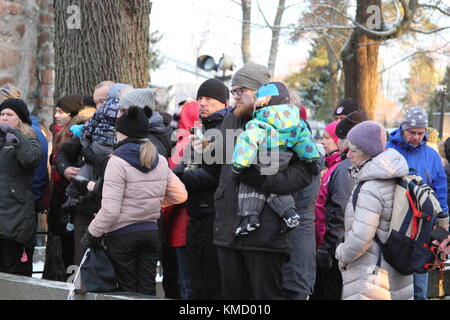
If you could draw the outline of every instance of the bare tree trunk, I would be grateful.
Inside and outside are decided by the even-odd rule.
[[[55,52],[55,100],[67,94],[92,94],[94,87],[100,82],[106,80],[118,81],[130,84],[136,87],[147,87],[149,79],[149,31],[151,2],[147,0],[103,0],[99,1],[85,0],[55,0],[55,40],[54,44]],[[77,27],[73,20],[77,18],[70,10],[76,10],[78,9],[81,20],[81,28]]]
[[[362,108],[368,115],[370,119],[374,119],[376,105],[379,80],[378,73],[378,54],[380,43],[379,39],[358,28],[353,32],[341,54],[345,78],[345,94],[346,98],[355,98],[360,104]],[[356,20],[360,25],[366,25],[368,16],[367,8],[372,5],[376,5],[381,8],[381,0],[358,0]]]
[[[272,31],[272,37],[268,66],[271,75],[275,74],[274,73],[275,67],[278,51],[280,31],[280,27],[283,15],[286,8],[285,5],[285,0],[279,0],[279,2],[274,22],[274,25],[271,27]]]
[[[250,40],[251,30],[251,8],[252,0],[242,0],[242,12],[243,16],[242,29],[242,43],[241,43],[243,62],[244,64],[251,61],[251,44]]]

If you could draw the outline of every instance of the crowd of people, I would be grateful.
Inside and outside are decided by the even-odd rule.
[[[116,271],[119,290],[156,296],[156,273],[158,260],[162,267],[164,296],[171,299],[218,300],[275,299],[279,300],[406,299],[427,300],[428,274],[402,275],[382,258],[378,261],[380,248],[376,238],[386,243],[390,226],[396,179],[412,172],[420,177],[434,190],[443,212],[438,217],[439,225],[448,229],[448,188],[450,168],[446,161],[450,160],[450,139],[439,143],[439,153],[427,144],[428,114],[422,107],[414,107],[406,110],[400,126],[389,134],[380,123],[370,120],[355,99],[344,99],[337,105],[320,141],[314,141],[307,114],[297,95],[280,82],[271,82],[271,76],[266,67],[249,61],[233,75],[230,88],[217,79],[208,79],[199,86],[196,97],[181,102],[173,116],[157,108],[154,90],[108,81],[99,83],[92,94],[77,93],[61,97],[55,105],[54,122],[48,132],[42,130],[36,117],[31,116],[19,89],[9,84],[0,88],[0,192],[0,272],[31,276],[39,213],[44,212],[47,219],[46,256],[43,279],[67,281],[69,266],[79,265],[87,248],[105,245]],[[355,205],[350,202],[356,185],[363,182],[358,201]],[[436,244],[447,254],[447,240]]]

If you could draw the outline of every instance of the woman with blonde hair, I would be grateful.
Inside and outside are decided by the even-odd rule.
[[[0,104],[0,182],[0,239],[0,272],[16,274],[26,276],[32,276],[32,264],[36,231],[36,217],[32,189],[33,172],[39,163],[42,155],[39,142],[36,138],[36,134],[31,127],[31,120],[27,105],[20,99],[7,99]]]
[[[105,233],[105,243],[116,271],[120,290],[151,295],[156,295],[156,266],[159,254],[160,242],[157,221],[160,217],[161,207],[182,203],[187,200],[187,192],[183,184],[174,173],[170,170],[166,159],[158,153],[156,148],[147,138],[150,128],[148,120],[152,112],[149,107],[141,108],[132,106],[117,121],[116,127],[118,144],[114,148],[113,154],[109,160],[105,171],[102,198],[101,208],[89,226],[88,230],[82,240],[82,244],[88,248],[99,245],[101,238]]]

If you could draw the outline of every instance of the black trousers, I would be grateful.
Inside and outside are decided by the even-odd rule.
[[[32,277],[34,248],[27,248],[22,244],[12,240],[0,239],[0,273],[7,273]],[[21,259],[25,251],[27,258],[27,262],[22,262]]]
[[[201,218],[190,218],[187,239],[187,261],[190,275],[192,292],[190,299],[195,300],[217,300],[221,299],[221,279],[219,262],[217,254],[217,249],[213,242],[213,231],[214,215]]]
[[[218,247],[217,249],[222,277],[222,289],[223,299],[230,300],[248,300],[252,299],[263,300],[280,300],[285,298],[282,287],[282,265],[286,261],[287,255],[282,253],[267,252],[259,251],[241,250],[223,247]]]
[[[156,271],[160,242],[158,230],[152,231],[143,231],[114,235],[106,235],[105,242],[117,275],[119,290],[129,292],[135,292],[150,295],[156,295]]]
[[[325,268],[317,266],[316,273],[316,280],[313,293],[310,297],[310,300],[341,300],[342,292],[342,284],[343,282],[341,273],[338,266],[338,260],[332,257],[333,262],[331,268]]]

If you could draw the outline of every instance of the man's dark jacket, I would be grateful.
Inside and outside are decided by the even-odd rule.
[[[226,161],[224,165],[213,165],[206,168],[211,174],[220,176],[218,187],[214,195],[216,215],[214,225],[214,245],[245,250],[285,253],[289,256],[290,250],[290,245],[286,234],[280,233],[282,219],[266,203],[260,216],[260,227],[245,236],[237,238],[234,233],[240,222],[238,214],[238,197],[239,181],[232,179],[232,170],[231,160],[236,139],[238,135],[236,133],[233,144],[229,143],[227,151],[226,137],[223,144]],[[298,157],[294,155],[287,169],[272,176],[261,176],[254,167],[243,170],[241,175],[242,182],[256,188],[262,192],[286,195],[291,194],[311,184],[313,172],[317,172],[316,163],[310,164],[300,161]],[[224,120],[220,128],[224,137],[230,134],[232,130],[245,128],[245,122],[231,113]]]

